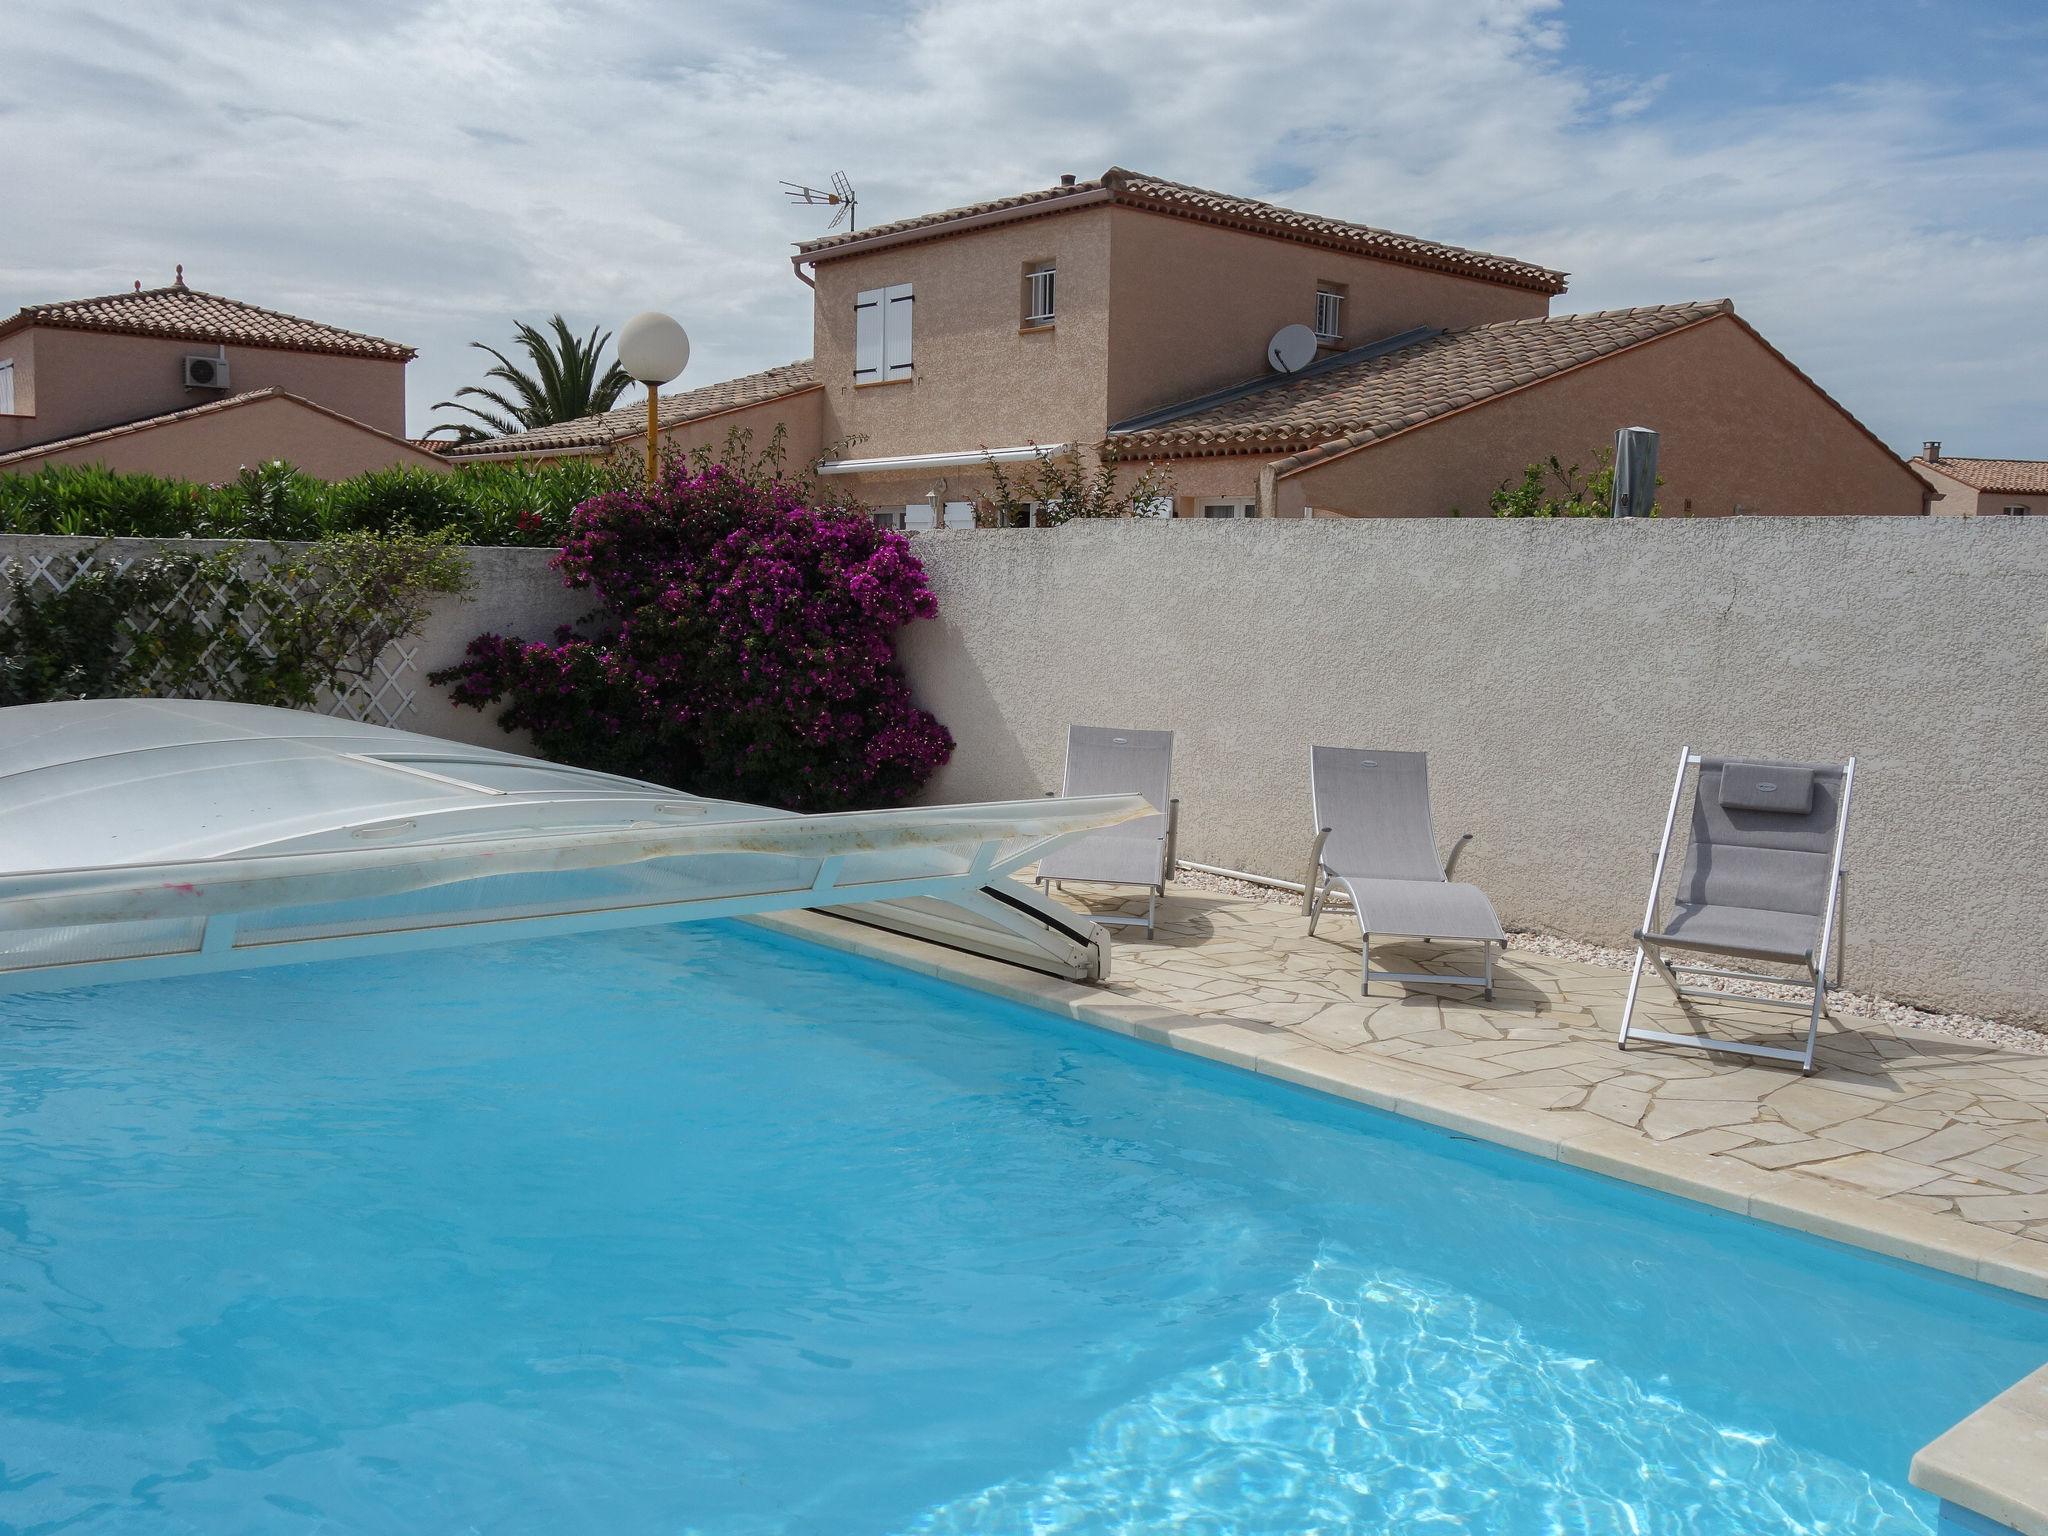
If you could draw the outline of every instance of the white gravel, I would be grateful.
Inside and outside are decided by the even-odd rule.
[[[1874,1019],[1901,1029],[1922,1031],[2023,1052],[2048,1054],[2048,1032],[1971,1015],[1935,1013],[1879,996],[1843,991],[1829,991],[1829,1010]],[[1512,931],[1509,947],[1546,957],[1624,970],[1633,964],[1633,952],[1552,935]],[[1254,882],[1214,875],[1181,867],[1175,872],[1175,883],[1191,889],[1215,891],[1271,905],[1300,906],[1300,893]],[[1789,998],[1803,995],[1788,988],[1741,982],[1704,981],[1703,985],[1733,994]],[[1340,895],[1331,909],[1349,907]]]

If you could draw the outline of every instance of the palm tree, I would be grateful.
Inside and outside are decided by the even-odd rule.
[[[469,423],[438,423],[429,434],[451,433],[458,442],[480,441],[488,436],[573,420],[611,410],[631,380],[616,360],[600,375],[599,358],[612,336],[594,326],[588,338],[578,339],[558,312],[548,321],[553,337],[524,322],[516,324],[516,343],[531,361],[531,371],[518,365],[493,346],[478,341],[470,344],[497,359],[485,378],[502,382],[507,391],[476,384],[457,390],[455,399],[438,402],[434,409],[448,408],[473,416],[492,430],[488,433]],[[460,403],[465,395],[481,398],[497,409],[491,410]]]

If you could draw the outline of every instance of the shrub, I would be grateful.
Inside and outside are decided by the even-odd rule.
[[[1579,464],[1564,465],[1556,455],[1526,466],[1520,481],[1504,481],[1488,499],[1494,517],[1552,518],[1557,517],[1606,517],[1611,515],[1614,475],[1612,450],[1603,448],[1597,453],[1592,471],[1583,473]],[[1661,507],[1653,503],[1647,516],[1660,516]],[[1655,483],[1664,484],[1661,474]]]
[[[232,482],[202,484],[90,466],[48,466],[31,474],[0,475],[0,531],[97,537],[203,537],[268,540],[313,540],[346,532],[448,534],[459,544],[560,545],[567,533],[570,512],[586,499],[628,481],[624,463],[584,457],[541,466],[515,463],[463,465],[446,472],[423,467],[392,467],[329,484],[277,461],[244,468]]]
[[[908,799],[952,753],[952,736],[911,699],[890,639],[899,625],[936,615],[936,603],[906,540],[842,505],[810,505],[797,484],[703,461],[673,464],[653,485],[605,492],[577,509],[557,564],[570,588],[590,589],[601,605],[578,630],[566,627],[546,642],[486,634],[471,642],[465,662],[434,675],[459,703],[481,709],[501,702],[500,724],[526,729],[549,757],[710,795],[814,811],[888,805]]]
[[[1013,481],[1000,462],[983,451],[991,482],[987,520],[989,526],[1012,527],[1027,525],[1031,507],[1036,504],[1042,524],[1056,526],[1072,521],[1151,515],[1162,500],[1170,504],[1174,489],[1169,473],[1157,463],[1147,464],[1130,485],[1119,484],[1123,466],[1111,442],[1099,446],[1092,467],[1072,448],[1042,454],[1028,461]]]

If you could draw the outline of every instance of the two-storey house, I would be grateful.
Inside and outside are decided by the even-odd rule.
[[[414,350],[395,342],[190,289],[181,268],[167,287],[28,306],[0,323],[0,473],[28,472],[51,464],[88,464],[199,481],[229,480],[244,466],[280,458],[319,478],[336,479],[397,464],[445,468],[439,456],[405,439],[405,370]]]
[[[1651,426],[1662,433],[1663,506],[1668,515],[1922,513],[1925,487],[1905,464],[1719,300],[1572,316],[1549,313],[1566,274],[1535,264],[1112,169],[1099,176],[800,244],[793,267],[813,291],[813,359],[675,396],[662,406],[662,431],[681,447],[719,440],[731,427],[785,431],[792,460],[808,461],[886,518],[913,526],[970,523],[989,493],[989,467],[1066,449],[1164,468],[1174,494],[1154,510],[1194,517],[1483,514],[1494,488],[1550,455],[1589,466],[1621,426]],[[633,409],[451,450],[452,459],[607,451],[641,430],[645,414]]]

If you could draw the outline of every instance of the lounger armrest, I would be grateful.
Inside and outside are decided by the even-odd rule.
[[[1173,879],[1177,865],[1177,842],[1180,807],[1180,800],[1176,797],[1169,800],[1164,851],[1164,864],[1162,883],[1169,882]]]
[[[1302,912],[1305,917],[1311,915],[1315,891],[1318,886],[1322,867],[1321,855],[1332,829],[1326,827],[1319,830],[1314,841],[1303,884]]]
[[[1467,832],[1459,836],[1455,841],[1451,851],[1443,866],[1444,877],[1446,881],[1451,880],[1454,867],[1465,845],[1474,839],[1474,834]]]

